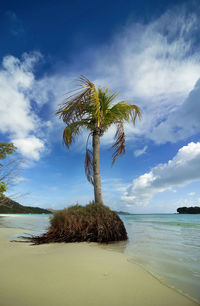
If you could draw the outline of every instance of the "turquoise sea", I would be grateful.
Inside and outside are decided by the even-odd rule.
[[[101,246],[101,247],[119,252],[123,252],[127,255],[130,262],[135,262],[141,266],[156,277],[162,282],[169,286],[174,288],[200,302],[200,215],[155,214],[153,215],[120,215],[125,224],[129,238],[128,242],[123,242],[106,245]],[[30,215],[0,215],[0,227],[19,228],[23,228],[26,234],[26,230],[31,230],[35,233],[43,233],[48,228],[50,215]]]

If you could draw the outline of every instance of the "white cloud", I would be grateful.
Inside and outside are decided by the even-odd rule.
[[[163,192],[170,189],[175,186],[182,186],[192,181],[196,180],[200,180],[200,142],[196,143],[192,142],[187,145],[181,148],[173,159],[164,164],[160,164],[157,166],[151,169],[151,171],[142,175],[133,181],[132,186],[128,188],[127,192],[122,196],[122,200],[126,201],[128,204],[139,205],[144,205],[148,203],[156,193]]]
[[[138,157],[146,153],[146,151],[148,147],[149,146],[145,146],[141,149],[135,150],[134,153],[135,157]]]
[[[190,196],[194,196],[195,194],[195,192],[191,192],[187,194]]]
[[[24,54],[21,61],[17,58],[13,56],[7,56],[3,58],[2,66],[0,70],[0,132],[8,135],[10,141],[12,141],[18,148],[19,152],[29,159],[38,160],[42,151],[44,150],[45,142],[44,137],[41,137],[41,128],[47,127],[48,123],[42,121],[38,115],[36,109],[33,109],[31,102],[31,91],[35,81],[33,70],[34,65],[41,57],[40,53],[35,52],[30,54]]]
[[[198,51],[195,47],[199,26],[198,13],[187,14],[185,8],[175,7],[172,10],[168,11],[159,18],[147,24],[128,24],[121,33],[117,34],[111,45],[105,47],[98,51],[91,75],[98,76],[95,83],[121,91],[120,98],[127,99],[141,107],[143,114],[143,120],[137,123],[135,127],[130,125],[126,126],[127,139],[139,136],[144,136],[149,139],[153,140],[157,143],[171,141],[175,141],[174,132],[174,123],[171,129],[171,119],[166,121],[172,112],[176,111],[176,117],[172,122],[178,122],[181,117],[180,111],[184,102],[200,77],[200,59]],[[197,129],[193,127],[186,132],[186,124],[184,131],[176,132],[180,140],[196,133]],[[111,142],[113,133],[106,135],[106,142]],[[190,121],[198,115],[192,112],[190,117]],[[181,131],[183,127],[184,118],[181,124]],[[196,100],[196,107],[200,101]]]
[[[180,98],[188,94],[195,84],[199,77],[200,67],[198,54],[191,52],[192,46],[193,33],[198,26],[198,18],[196,14],[186,15],[183,9],[178,8],[167,12],[156,20],[147,24],[129,24],[122,32],[118,34],[110,47],[106,49],[106,55],[104,48],[99,55],[99,71],[101,76],[102,71],[106,71],[107,77],[105,83],[109,82],[110,84],[124,89],[122,93],[132,97],[153,98],[159,98],[161,104],[165,104],[170,97],[175,95]],[[145,103],[149,103],[148,99]]]
[[[29,137],[18,139],[13,139],[12,141],[17,148],[20,153],[24,156],[28,158],[32,157],[31,158],[35,160],[39,160],[40,156],[40,152],[41,154],[44,150],[44,142],[38,138],[35,137],[35,136],[31,136]]]
[[[199,133],[200,129],[200,78],[194,88],[190,93],[188,97],[181,106],[172,112],[167,116],[166,120],[157,125],[153,130],[151,135],[151,139],[158,143],[165,143],[166,141],[175,142],[177,141]]]
[[[184,206],[188,207],[195,206],[199,206],[200,199],[196,198],[182,198],[181,200],[180,198],[178,202],[176,202],[176,206],[177,208],[180,207],[184,207]]]

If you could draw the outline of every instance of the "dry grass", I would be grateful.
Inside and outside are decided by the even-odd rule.
[[[38,244],[54,242],[80,242],[84,241],[93,242],[98,242],[102,243],[116,241],[126,240],[128,239],[126,230],[123,223],[119,217],[116,213],[105,206],[100,204],[91,203],[86,206],[75,205],[65,209],[55,212],[50,222],[50,226],[47,232],[40,236],[28,238],[35,244]]]

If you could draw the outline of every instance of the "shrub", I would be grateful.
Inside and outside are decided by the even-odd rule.
[[[54,242],[80,242],[84,241],[93,242],[98,242],[102,243],[116,241],[126,240],[128,239],[126,230],[124,224],[116,213],[105,206],[100,204],[96,204],[92,202],[86,206],[75,205],[65,209],[58,211],[56,211],[50,221],[50,226],[47,232],[40,236],[33,237],[27,238],[35,244],[47,243]]]

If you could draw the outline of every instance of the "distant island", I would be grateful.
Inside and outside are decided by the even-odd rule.
[[[37,207],[24,206],[15,201],[14,201],[9,198],[4,198],[0,197],[0,214],[51,214],[52,212],[46,209],[41,208]]]
[[[194,206],[196,207],[181,207],[177,209],[177,212],[181,214],[200,214],[200,207]]]
[[[134,215],[132,213],[121,211],[114,211],[118,214],[125,215]]]

